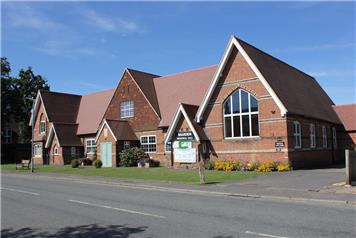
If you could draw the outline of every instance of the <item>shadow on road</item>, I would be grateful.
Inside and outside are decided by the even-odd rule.
[[[55,232],[44,232],[37,229],[28,228],[14,229],[5,229],[1,230],[1,237],[5,238],[10,237],[33,238],[35,237],[52,238],[56,237],[63,238],[86,237],[84,238],[105,237],[115,237],[126,238],[139,233],[144,232],[147,228],[146,226],[134,227],[129,227],[125,225],[120,225],[100,226],[96,224],[90,224],[88,225],[83,225],[79,226],[67,227],[62,228]]]

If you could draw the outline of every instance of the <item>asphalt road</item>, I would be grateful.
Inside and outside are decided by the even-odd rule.
[[[108,185],[77,183],[55,180],[50,178],[41,180],[23,176],[17,177],[2,174],[1,197],[2,212],[1,223],[2,237],[141,237],[254,237],[258,238],[265,237],[275,238],[286,237],[356,237],[355,225],[356,213],[354,206],[310,203],[300,203],[281,201],[270,201],[251,198],[190,194],[165,191],[151,191],[146,189],[126,188]]]

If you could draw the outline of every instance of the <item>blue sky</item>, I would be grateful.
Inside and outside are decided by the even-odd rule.
[[[312,2],[290,3],[282,2],[260,3],[256,2],[194,3],[183,2],[173,3],[152,2],[140,3],[110,2],[35,2],[31,3],[13,2],[2,2],[2,42],[1,55],[7,57],[15,74],[21,68],[32,66],[35,72],[44,76],[48,81],[52,90],[79,94],[83,94],[116,86],[125,67],[128,67],[161,75],[174,73],[219,63],[229,38],[233,34],[257,47],[314,76],[336,104],[356,102],[355,93],[356,89],[355,82],[355,3],[328,3]]]

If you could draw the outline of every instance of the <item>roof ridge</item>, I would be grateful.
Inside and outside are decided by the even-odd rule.
[[[297,71],[306,75],[311,78],[316,79],[313,76],[297,68],[274,56],[258,48],[239,38],[234,35],[234,36],[238,41],[242,41],[243,43],[248,45],[253,48],[259,51],[269,57],[273,58],[273,59],[278,61],[283,64],[292,68]]]
[[[152,78],[158,77],[162,77],[159,75],[154,74],[139,70],[134,69],[127,67],[126,69],[130,71],[135,71],[141,73],[143,73],[149,75],[156,76],[154,77]]]
[[[69,93],[60,92],[52,91],[44,90],[40,90],[41,93],[44,93],[42,92],[46,93],[55,94],[66,95],[75,96],[82,97],[82,95]]]
[[[177,75],[191,72],[200,70],[213,67],[216,66],[218,66],[218,64],[214,64],[214,65],[205,66],[197,68],[184,71],[176,73],[174,73],[163,76],[156,78],[154,78],[155,80],[158,79],[169,77]]]

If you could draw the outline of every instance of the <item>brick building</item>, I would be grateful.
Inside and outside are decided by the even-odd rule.
[[[97,97],[40,92],[40,99],[36,100],[34,135],[34,141],[45,142],[45,147],[49,152],[51,159],[57,144],[61,145],[57,150],[64,156],[53,159],[55,164],[67,163],[70,157],[64,155],[75,150],[82,157],[88,146],[94,147],[97,158],[103,161],[104,166],[117,166],[119,161],[118,153],[123,149],[139,145],[153,158],[169,166],[195,166],[200,159],[220,160],[263,161],[278,161],[291,164],[296,168],[328,165],[342,160],[342,144],[338,143],[338,133],[344,130],[339,118],[333,109],[333,103],[314,78],[233,36],[229,42],[219,64],[180,73],[164,76],[160,76],[131,69],[125,69],[115,91],[93,94]],[[98,100],[103,102],[101,106],[82,109],[86,103],[82,103],[84,97],[90,98],[91,102]],[[38,128],[43,119],[50,134],[44,136],[38,135]],[[83,113],[96,115],[87,131],[81,129],[88,118]],[[58,96],[53,104],[42,102],[44,97],[52,94]],[[49,107],[55,112],[55,117],[42,112]],[[59,110],[70,102],[70,106],[64,110]],[[91,137],[90,145],[84,142]],[[65,117],[66,120],[52,119]],[[62,95],[66,103],[57,95]]]
[[[343,125],[343,127],[341,131],[339,131],[339,138],[338,140],[345,148],[350,149],[356,149],[356,104],[347,104],[345,105],[340,105],[334,106],[334,110],[335,110]]]

